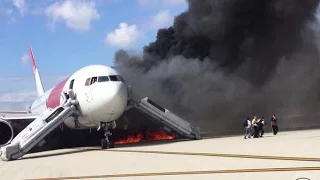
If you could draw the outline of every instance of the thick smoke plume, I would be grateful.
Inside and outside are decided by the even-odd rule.
[[[115,68],[120,71],[126,81],[132,85],[135,98],[149,97],[165,107],[187,119],[198,123],[202,129],[215,129],[219,133],[234,132],[239,130],[245,117],[254,115],[270,117],[273,112],[279,115],[316,112],[319,108],[320,78],[318,49],[314,25],[316,21],[315,16],[319,2],[318,0],[188,0],[188,10],[177,16],[172,27],[158,30],[156,41],[145,47],[142,55],[137,55],[120,49],[115,56]]]

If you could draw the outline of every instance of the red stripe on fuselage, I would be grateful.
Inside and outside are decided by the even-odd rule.
[[[61,82],[53,88],[47,100],[46,106],[48,107],[46,108],[54,108],[60,105],[60,95],[66,83],[69,78],[67,78]]]

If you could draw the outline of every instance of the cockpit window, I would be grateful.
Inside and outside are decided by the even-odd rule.
[[[110,76],[109,76],[111,81],[118,81],[118,80],[117,76],[113,75],[112,75]]]
[[[91,78],[87,78],[85,84],[85,86],[89,86],[90,84],[89,85],[90,81]]]
[[[111,81],[119,81],[124,82],[124,80],[121,76],[117,75],[110,75],[109,77]]]
[[[117,75],[117,78],[118,80],[123,82],[124,83],[126,82],[124,80],[121,76]]]
[[[96,82],[101,82],[116,81],[120,81],[124,83],[125,83],[124,79],[121,76],[117,75],[112,75],[108,76],[103,76],[88,78],[86,79],[85,86],[89,86],[95,83]]]
[[[99,77],[98,78],[98,82],[104,82],[109,81],[109,77],[107,76],[101,76]]]
[[[91,85],[95,83],[96,81],[97,83],[97,77],[92,77],[90,84]]]

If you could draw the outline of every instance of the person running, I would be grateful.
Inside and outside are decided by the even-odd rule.
[[[275,115],[274,114],[271,118],[271,127],[274,135],[275,135],[279,132],[278,131],[277,119]]]
[[[251,122],[249,116],[245,121],[243,125],[245,129],[245,134],[244,139],[251,138],[251,132],[250,134],[251,128]]]
[[[257,115],[256,117],[255,115],[251,123],[252,124],[253,132],[251,133],[253,137],[253,138],[257,138],[258,137],[257,133],[258,134],[257,119]]]
[[[260,137],[263,137],[264,131],[263,126],[266,124],[264,120],[264,117],[262,117],[258,122],[258,136],[260,133]]]

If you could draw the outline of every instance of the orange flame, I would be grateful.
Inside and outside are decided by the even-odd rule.
[[[141,142],[143,139],[143,135],[140,131],[137,135],[128,136],[125,138],[115,141],[115,144],[123,144],[136,143]]]
[[[147,131],[146,135],[144,136],[142,132],[139,132],[135,135],[128,136],[122,139],[115,141],[115,144],[127,144],[138,143],[143,141],[154,140],[152,141],[165,140],[170,140],[175,138],[176,137],[172,134],[167,133],[161,130],[160,130],[153,132]]]
[[[147,133],[147,140],[169,140],[174,139],[174,135],[167,133],[161,130],[159,130],[157,131],[152,133],[150,132]]]

